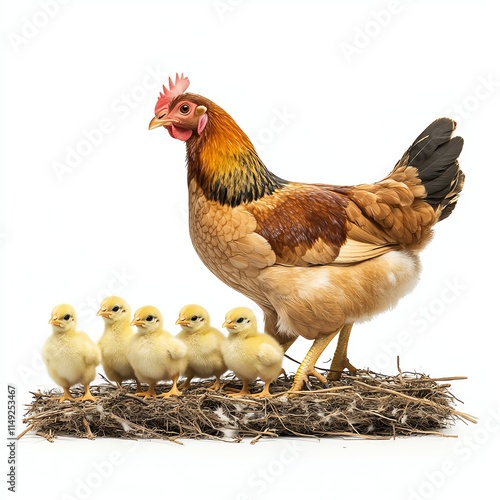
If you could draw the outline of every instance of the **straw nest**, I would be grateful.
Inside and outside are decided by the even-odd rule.
[[[439,431],[448,427],[458,420],[476,423],[475,418],[454,409],[459,401],[450,391],[450,382],[466,377],[431,378],[425,374],[401,372],[394,377],[363,371],[354,376],[343,375],[341,382],[331,382],[327,388],[312,378],[308,386],[309,390],[297,392],[291,398],[285,393],[291,386],[292,378],[282,376],[272,385],[273,398],[228,397],[221,392],[206,390],[211,382],[204,381],[196,382],[180,397],[144,399],[134,395],[135,386],[126,386],[122,392],[107,382],[91,387],[97,401],[58,403],[57,391],[31,393],[34,399],[28,406],[23,422],[28,426],[19,437],[31,431],[51,441],[59,435],[93,439],[97,437],[164,439],[179,442],[178,439],[199,439],[203,438],[237,442],[246,437],[252,438],[252,443],[263,437],[293,436],[308,437],[343,436],[373,439],[388,439],[400,436],[427,434],[446,435]],[[224,378],[222,391],[238,388],[238,381]],[[253,392],[259,392],[262,386],[254,382],[250,387]],[[157,387],[157,392],[165,392],[169,385]]]

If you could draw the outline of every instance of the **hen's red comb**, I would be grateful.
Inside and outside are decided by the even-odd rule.
[[[160,93],[155,109],[155,113],[156,115],[161,111],[168,108],[172,100],[176,97],[184,92],[188,87],[190,82],[188,78],[181,73],[180,78],[177,73],[175,79],[175,84],[169,76],[169,90],[163,84],[163,93]]]

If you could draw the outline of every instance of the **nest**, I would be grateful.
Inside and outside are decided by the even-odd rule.
[[[164,439],[179,442],[178,439],[211,439],[236,442],[252,437],[252,443],[263,437],[293,436],[308,437],[343,436],[373,439],[389,439],[394,437],[427,434],[448,435],[438,431],[452,425],[458,420],[476,423],[475,418],[454,409],[458,401],[450,391],[450,382],[464,377],[431,378],[425,374],[401,372],[394,377],[363,371],[354,376],[343,375],[341,381],[329,383],[327,388],[314,379],[310,380],[307,391],[299,391],[291,397],[285,393],[291,388],[292,378],[281,376],[271,387],[273,398],[228,397],[221,392],[208,390],[209,381],[196,382],[180,397],[143,399],[133,394],[135,386],[126,386],[122,392],[108,382],[91,388],[97,401],[59,403],[55,391],[31,393],[34,398],[29,405],[23,421],[28,426],[19,437],[31,430],[51,441],[59,435],[93,439],[97,437]],[[222,391],[238,388],[238,381],[224,378]],[[259,392],[262,387],[258,382],[250,386],[252,392]],[[170,387],[159,385],[156,392],[166,392]]]

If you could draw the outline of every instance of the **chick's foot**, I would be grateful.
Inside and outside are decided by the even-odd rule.
[[[229,393],[225,392],[225,396],[226,395],[229,397],[231,397],[252,396],[248,389],[249,382],[250,381],[247,380],[243,381],[243,386],[241,390],[237,392],[233,392]]]
[[[55,396],[55,398],[57,398],[59,402],[68,401],[74,401],[76,400],[71,394],[69,390],[69,388],[63,388],[64,390],[64,392],[62,396]]]

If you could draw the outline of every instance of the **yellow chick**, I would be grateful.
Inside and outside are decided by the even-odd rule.
[[[177,339],[163,329],[163,318],[159,310],[152,306],[144,306],[136,311],[131,325],[137,326],[137,332],[131,339],[129,350],[129,359],[133,369],[140,382],[150,384],[147,392],[137,392],[138,396],[151,397],[156,397],[155,386],[161,380],[172,379],[173,383],[170,391],[159,396],[168,397],[175,395],[183,394],[177,387],[177,381],[181,373],[185,372],[187,365],[187,347],[181,340]]]
[[[225,340],[225,336],[218,330],[210,326],[210,317],[206,309],[198,305],[191,304],[182,308],[176,323],[181,326],[182,330],[176,337],[184,342],[188,349],[188,361],[187,368],[184,374],[187,378],[180,387],[183,390],[189,387],[192,377],[208,378],[215,375],[216,381],[208,388],[218,390],[220,387],[220,377],[227,369],[221,353],[221,344]]]
[[[103,318],[104,322],[104,331],[98,343],[101,352],[103,369],[107,377],[121,388],[121,383],[125,380],[136,379],[133,369],[128,358],[128,353],[130,341],[134,332],[130,324],[131,320],[131,314],[129,304],[123,299],[116,296],[112,296],[104,299],[97,314]]]
[[[247,308],[241,307],[233,309],[227,313],[223,327],[227,328],[229,336],[222,345],[222,353],[227,366],[244,383],[241,392],[229,394],[229,396],[249,395],[248,386],[250,380],[258,377],[265,382],[264,389],[255,397],[266,397],[271,396],[269,389],[270,383],[278,378],[281,371],[284,353],[282,348],[276,340],[267,334],[257,333],[257,321],[252,311]]]
[[[52,379],[63,388],[65,394],[58,400],[61,402],[67,400],[95,400],[91,393],[89,387],[96,375],[96,366],[101,362],[99,348],[84,332],[76,331],[76,311],[71,305],[61,304],[54,307],[49,322],[52,326],[53,332],[43,346],[42,356]],[[72,397],[69,388],[77,384],[83,384],[85,389],[84,395],[78,398]]]

